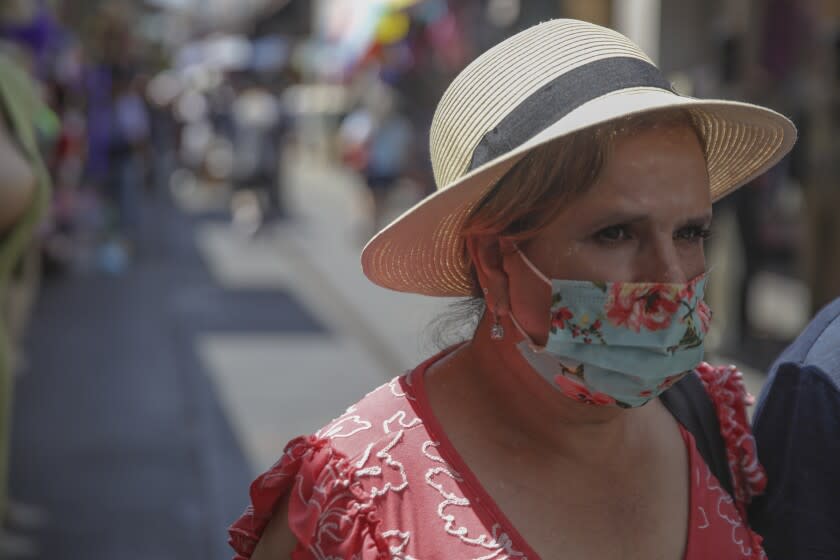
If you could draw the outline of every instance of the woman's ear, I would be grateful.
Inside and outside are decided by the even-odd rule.
[[[503,259],[504,253],[501,245],[503,241],[496,235],[475,235],[467,237],[466,242],[467,250],[475,270],[482,291],[488,307],[500,316],[507,314],[509,309],[508,278],[503,266]]]

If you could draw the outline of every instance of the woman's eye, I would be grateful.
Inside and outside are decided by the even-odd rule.
[[[626,226],[617,225],[615,226],[610,226],[599,231],[595,234],[596,239],[603,242],[613,243],[626,240],[630,237]]]
[[[676,240],[689,241],[702,241],[708,239],[711,235],[711,229],[707,226],[691,226],[679,230],[675,236]]]

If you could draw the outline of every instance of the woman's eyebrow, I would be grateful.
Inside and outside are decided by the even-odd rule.
[[[678,228],[693,227],[708,227],[712,222],[713,217],[711,213],[706,213],[696,217],[686,219]]]
[[[629,210],[614,209],[594,220],[590,229],[600,229],[615,225],[630,225],[652,219],[652,215],[648,213]],[[681,222],[677,229],[695,226],[709,226],[712,220],[712,212],[706,212],[699,215],[687,218]]]
[[[593,227],[601,228],[616,225],[628,225],[650,219],[650,215],[642,212],[638,212],[623,210],[613,210],[604,215],[603,214],[593,221]]]

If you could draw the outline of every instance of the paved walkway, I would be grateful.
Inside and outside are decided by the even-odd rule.
[[[120,277],[81,273],[46,283],[28,334],[28,367],[16,386],[11,490],[18,499],[45,507],[52,521],[35,535],[44,560],[230,558],[225,541],[225,527],[242,508],[252,470],[208,380],[194,341],[200,337],[230,331],[257,336],[267,332],[325,332],[326,328],[283,290],[228,290],[216,284],[193,243],[193,223],[164,205],[157,212],[158,244]]]

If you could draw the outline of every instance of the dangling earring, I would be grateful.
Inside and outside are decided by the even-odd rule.
[[[499,320],[495,310],[491,312],[493,316],[494,323],[491,327],[490,334],[490,338],[493,340],[502,340],[504,337],[504,329]]]
[[[493,340],[502,340],[504,337],[504,329],[500,322],[494,308],[491,312],[494,321],[490,331],[490,338]],[[489,293],[488,288],[484,287],[483,292],[486,297]]]

